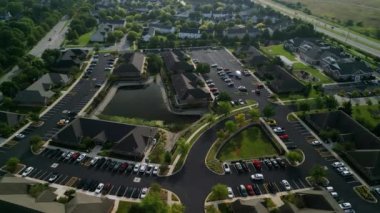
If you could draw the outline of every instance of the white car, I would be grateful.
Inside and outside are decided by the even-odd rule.
[[[211,67],[213,68],[215,68],[219,65],[215,64],[212,64]]]
[[[314,141],[313,141],[310,143],[314,146],[318,146],[323,144],[319,141],[317,140],[316,140]]]
[[[75,152],[70,152],[66,155],[65,159],[68,160],[69,160],[74,153]]]
[[[209,79],[205,81],[207,84],[213,83],[214,82],[210,79]]]
[[[228,164],[227,163],[223,163],[223,166],[224,172],[228,174],[231,173],[231,170]]]
[[[23,134],[19,133],[15,135],[15,137],[17,140],[21,140],[21,139],[25,138],[25,135]]]
[[[330,192],[334,191],[334,188],[331,186],[327,186],[326,189],[329,193]]]
[[[344,163],[338,161],[331,164],[331,165],[336,168],[344,166]]]
[[[343,171],[340,173],[340,174],[345,177],[353,176],[351,175],[353,174],[349,171],[345,171],[347,170]]]
[[[87,154],[84,153],[80,154],[81,155],[77,158],[77,162],[81,162],[86,156],[86,155]]]
[[[374,190],[380,197],[380,187],[376,187],[378,188],[374,188]]]
[[[352,207],[352,205],[348,202],[344,202],[346,203],[342,203],[338,205],[342,208],[341,209],[345,210],[343,209],[351,209]]]
[[[251,175],[251,180],[257,181],[262,180],[264,180],[264,175],[260,173],[256,173],[256,174]]]
[[[103,189],[104,185],[103,183],[99,183],[95,191],[96,195],[97,194],[101,193],[102,189]]]
[[[281,127],[274,127],[273,130],[275,133],[282,133],[286,131]]]
[[[239,99],[238,101],[240,105],[244,105],[245,103],[243,99]]]
[[[57,179],[58,179],[58,175],[59,174],[55,173],[53,174],[49,177],[48,182],[52,183],[53,182]]]
[[[333,191],[329,193],[331,194],[331,196],[335,198],[338,198],[339,197],[337,192]]]
[[[96,163],[99,159],[99,157],[94,157],[90,162],[90,163],[92,166],[96,164]]]
[[[28,167],[22,174],[23,178],[24,177],[30,174],[34,169],[33,167]]]
[[[146,187],[142,189],[140,196],[141,199],[144,199],[146,196],[148,192],[148,187],[147,189]]]
[[[140,166],[139,171],[141,173],[145,173],[146,167],[147,169],[147,164],[144,163]]]
[[[291,187],[288,181],[284,179],[284,180],[281,181],[281,183],[284,187],[286,190],[291,190]]]
[[[233,191],[231,187],[227,187],[228,194],[228,198],[232,199],[234,196],[234,195]]]
[[[154,175],[158,175],[159,171],[159,167],[157,166],[156,165],[153,169],[152,175],[153,174]]]
[[[134,167],[133,170],[134,173],[137,173],[139,171],[140,165],[138,162]]]
[[[344,167],[341,167],[337,168],[337,171],[341,173],[341,172],[345,171],[349,171],[349,169],[348,168],[343,166]]]

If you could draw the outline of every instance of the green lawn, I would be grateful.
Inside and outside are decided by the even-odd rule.
[[[82,35],[77,39],[79,47],[80,46],[86,46],[89,42],[92,35],[95,31],[96,29],[94,28],[93,30],[89,32]]]
[[[271,56],[277,56],[281,55],[287,57],[289,60],[294,61],[296,60],[294,55],[290,52],[284,49],[283,44],[278,44],[280,45],[273,45],[265,47],[262,47],[263,52]]]
[[[311,66],[308,66],[301,63],[294,63],[293,66],[293,71],[298,72],[302,70],[309,73],[310,74],[315,77],[318,78],[320,83],[331,83],[333,82],[330,78]]]
[[[248,159],[256,158],[270,155],[274,155],[278,154],[272,144],[270,140],[265,134],[261,128],[255,126],[242,131],[223,146],[218,154],[217,158],[223,161],[229,160]]]
[[[120,201],[119,204],[118,208],[116,212],[117,213],[128,213],[130,209],[133,205],[137,205],[137,203],[130,202],[124,201]]]
[[[352,115],[353,118],[363,124],[368,128],[372,130],[374,128],[380,123],[380,105],[373,105],[369,106],[367,105],[363,105],[361,106],[353,106]]]

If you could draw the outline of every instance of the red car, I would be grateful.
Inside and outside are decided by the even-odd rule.
[[[257,171],[261,171],[261,166],[262,168],[261,164],[261,161],[257,160],[253,160],[252,163]]]
[[[286,134],[281,134],[283,135],[279,135],[279,138],[283,140],[285,140],[289,139],[289,136]]]
[[[216,88],[210,88],[211,93],[212,92],[215,92],[219,90]]]
[[[258,86],[257,84],[257,89],[263,89],[265,87],[263,85],[259,84]]]
[[[246,184],[245,187],[249,195],[255,195],[253,188],[251,184]]]
[[[125,162],[121,164],[119,168],[119,172],[122,173],[127,169],[128,165],[129,164]]]
[[[74,160],[76,160],[80,155],[80,153],[78,152],[76,152],[70,157]]]

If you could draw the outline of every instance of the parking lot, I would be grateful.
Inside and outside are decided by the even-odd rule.
[[[231,96],[232,100],[236,100],[241,99],[245,100],[249,99],[253,99],[254,96],[258,95],[253,91],[257,89],[258,82],[250,75],[245,76],[243,72],[244,69],[237,60],[226,51],[227,50],[221,49],[214,50],[208,49],[203,50],[194,50],[190,52],[192,59],[201,63],[207,63],[211,65],[217,65],[217,67],[212,67],[210,73],[204,75],[205,80],[211,79],[216,86],[212,88],[217,88],[219,92],[227,92]],[[224,81],[218,73],[218,68],[222,68],[227,72],[231,72],[230,78],[234,85],[230,86]],[[232,76],[237,70],[242,72],[241,79]],[[245,92],[239,91],[238,86],[243,86],[248,90]],[[265,90],[261,90],[263,96],[268,95]]]

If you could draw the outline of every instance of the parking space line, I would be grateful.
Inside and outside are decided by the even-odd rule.
[[[117,190],[116,189],[115,195],[117,195],[119,190],[120,190],[121,186],[121,184]]]
[[[30,177],[34,178],[42,172],[42,170],[36,170],[39,172],[33,173],[29,176]]]
[[[301,179],[298,179],[300,183],[302,186],[302,188],[306,188],[306,187]]]
[[[292,181],[297,188],[297,189],[301,189],[300,188],[296,182],[294,181],[296,180],[292,180]]]
[[[345,182],[350,184],[353,183],[358,183],[360,181],[355,180],[347,182]]]
[[[276,183],[274,181],[273,183],[277,189],[278,193],[279,192],[283,191],[281,190],[280,189]]]
[[[70,176],[66,175],[64,179],[62,181],[61,180],[59,184],[62,185],[63,185],[67,182],[64,181]]]
[[[43,180],[41,178],[48,172],[46,171],[41,175],[35,177],[35,178]]]
[[[264,189],[266,193],[264,194],[269,194],[269,191],[267,187],[267,183],[264,183],[262,186]]]
[[[41,178],[39,179],[43,180],[47,180],[52,174],[52,172],[49,172],[49,174],[45,176],[46,175],[41,176]]]

